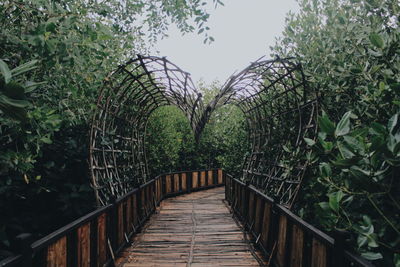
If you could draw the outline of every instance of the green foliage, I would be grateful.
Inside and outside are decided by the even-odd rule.
[[[27,118],[26,109],[30,104],[26,99],[25,93],[33,91],[41,83],[37,83],[29,81],[21,81],[19,78],[20,75],[35,68],[36,60],[32,61],[19,66],[11,70],[9,69],[8,65],[4,61],[0,59],[0,69],[1,73],[0,80],[0,110],[6,115],[10,117],[24,122]]]
[[[206,126],[198,143],[194,139],[192,130],[189,125],[188,120],[178,108],[170,106],[157,108],[150,118],[147,129],[147,154],[151,176],[178,170],[201,169],[222,167],[230,173],[236,174],[240,174],[242,167],[243,158],[249,147],[246,124],[244,114],[235,106],[225,106],[218,109],[212,114],[210,120]],[[215,83],[210,86],[207,86],[201,83],[200,86],[205,102],[211,101],[219,89],[219,84]]]
[[[0,206],[0,255],[3,248],[8,248],[10,238],[21,232],[44,234],[89,211],[94,208],[93,197],[89,184],[87,163],[88,127],[96,102],[96,98],[103,85],[104,78],[121,63],[138,53],[146,53],[156,40],[164,36],[170,24],[175,24],[183,33],[201,31],[206,43],[213,40],[208,34],[207,22],[210,17],[206,10],[207,2],[219,6],[221,1],[146,1],[142,0],[126,1],[65,1],[41,0],[36,1],[24,0],[19,1],[8,0],[0,2]]]
[[[314,163],[305,182],[296,208],[301,215],[312,223],[328,231],[334,228],[346,229],[353,233],[352,245],[366,258],[374,261],[378,266],[392,266],[400,264],[398,253],[400,246],[400,186],[398,178],[400,158],[398,113],[400,102],[400,31],[399,22],[400,2],[393,0],[378,1],[370,0],[352,1],[348,0],[316,1],[300,0],[300,14],[289,14],[283,36],[272,50],[282,57],[293,56],[302,63],[310,85],[320,91],[320,103],[324,111],[318,120],[319,132],[317,140],[305,140],[313,149],[313,153],[307,157]]]

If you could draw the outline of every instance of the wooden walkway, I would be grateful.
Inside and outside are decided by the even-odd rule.
[[[158,266],[255,266],[263,265],[260,254],[254,252],[237,222],[233,218],[224,202],[224,187],[187,194],[162,201],[161,205],[156,214],[154,214],[144,227],[141,233],[133,239],[133,244],[122,252],[116,264],[119,267]]]

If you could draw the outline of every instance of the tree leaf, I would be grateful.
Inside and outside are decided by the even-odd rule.
[[[6,84],[11,80],[12,76],[11,72],[8,66],[4,61],[0,59],[0,71],[4,78],[4,80]]]
[[[324,132],[328,134],[333,134],[335,130],[335,127],[333,123],[328,117],[325,112],[321,117],[319,117],[318,122],[320,129]]]
[[[339,122],[336,128],[335,132],[335,136],[342,136],[348,134],[350,131],[350,123],[351,111],[349,111],[345,113],[342,118]]]
[[[361,254],[362,256],[363,257],[368,260],[375,260],[382,259],[383,257],[381,253],[370,252],[366,252]]]
[[[377,135],[384,135],[386,134],[386,130],[385,126],[382,125],[378,123],[374,122],[372,122],[371,125],[369,132],[372,134]]]
[[[34,69],[38,67],[36,66],[35,66],[38,61],[39,60],[32,60],[17,67],[11,70],[11,72],[13,76],[17,76],[24,73]]]
[[[361,168],[358,166],[352,166],[350,169],[350,171],[354,176],[359,178],[363,178],[367,177],[371,175],[371,172],[367,170],[365,170]]]
[[[371,42],[375,47],[379,48],[383,48],[384,44],[384,42],[382,38],[379,34],[375,33],[371,33],[369,36],[369,38]]]
[[[339,210],[339,202],[337,198],[337,193],[333,193],[329,195],[329,204],[330,208],[336,212],[340,211]]]
[[[0,103],[14,107],[20,108],[24,108],[28,106],[29,106],[30,103],[29,102],[25,100],[21,100],[15,99],[8,97],[5,95],[0,93]]]
[[[346,145],[340,142],[339,141],[337,145],[341,155],[344,159],[350,159],[354,157],[355,155]]]
[[[329,206],[328,202],[322,202],[318,203],[321,208],[326,211],[327,210],[329,210]]]
[[[319,168],[321,176],[325,178],[327,177],[331,177],[332,173],[331,167],[330,167],[329,163],[324,162],[320,164]]]
[[[304,139],[307,144],[307,145],[311,146],[315,145],[315,141],[309,138],[304,138]]]
[[[398,122],[398,116],[399,114],[397,113],[391,117],[388,122],[388,126],[387,126],[390,134],[391,133],[392,133],[396,126]]]

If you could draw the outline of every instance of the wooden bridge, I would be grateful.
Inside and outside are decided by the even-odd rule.
[[[317,267],[334,266],[373,266],[373,265],[345,249],[345,236],[338,233],[330,236],[303,221],[290,211],[256,189],[226,174],[220,169],[173,173],[159,176],[104,207],[100,208],[89,214],[33,243],[29,234],[19,235],[19,254],[0,262],[0,266],[45,267],[95,267],[114,266],[123,267],[146,266],[309,266]]]
[[[168,199],[162,203],[156,213],[143,228],[142,232],[135,237],[131,246],[124,250],[117,262],[117,266],[126,267],[152,266],[258,266],[265,263],[254,251],[250,242],[246,241],[245,234],[240,226],[232,217],[224,200],[224,188],[218,188],[201,191]]]

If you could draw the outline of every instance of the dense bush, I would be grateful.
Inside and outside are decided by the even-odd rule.
[[[174,22],[183,33],[195,30],[204,35],[205,42],[211,41],[206,24],[208,15],[199,0],[181,1],[77,1],[29,0],[18,1],[8,0],[0,3],[0,148],[0,251],[9,246],[10,238],[23,231],[43,234],[94,208],[93,195],[87,179],[87,133],[96,98],[105,76],[120,63],[140,52],[145,52],[159,38],[164,35],[169,24]],[[302,64],[310,85],[320,92],[319,134],[315,140],[306,139],[313,152],[305,155],[311,164],[295,208],[299,215],[324,230],[345,229],[352,233],[351,244],[367,258],[382,266],[400,265],[400,40],[400,3],[396,0],[299,0],[301,10],[297,15],[289,14],[283,35],[272,50],[281,57],[293,57]],[[223,167],[230,172],[240,174],[242,159],[249,146],[244,115],[235,106],[227,106],[215,111],[198,144],[194,141],[189,124],[181,111],[172,107],[158,108],[148,123],[147,134],[149,167],[152,175],[182,169]],[[207,103],[220,87],[215,84],[210,87],[199,85]]]
[[[352,244],[368,259],[374,260],[381,266],[400,265],[400,144],[400,124],[399,120],[400,92],[400,26],[399,22],[400,4],[397,0],[344,0],[316,1],[301,0],[300,4],[301,10],[297,15],[290,14],[287,19],[287,24],[282,38],[277,41],[273,51],[281,57],[292,56],[302,63],[310,85],[319,90],[321,108],[323,112],[319,119],[319,132],[317,140],[307,140],[314,153],[307,155],[313,166],[306,178],[297,207],[298,213],[312,223],[328,231],[334,228],[350,230],[353,234]]]
[[[147,130],[147,153],[149,164],[150,172],[153,176],[163,173],[179,170],[202,169],[222,167],[231,174],[241,174],[243,158],[249,147],[247,131],[244,115],[236,106],[231,105],[219,108],[212,115],[202,134],[198,144],[194,139],[193,134],[187,119],[184,115],[178,108],[170,106],[162,107],[156,110],[150,118]],[[220,88],[219,84],[215,83],[208,87],[201,82],[199,86],[206,102],[211,101]]]
[[[185,1],[141,1],[105,1],[5,0],[0,2],[0,152],[0,250],[9,246],[10,238],[23,231],[42,234],[52,230],[93,208],[93,194],[88,182],[87,152],[88,142],[88,127],[96,101],[96,97],[106,75],[118,65],[138,53],[146,53],[156,40],[165,35],[169,24],[174,23],[184,33],[198,30],[204,37],[206,43],[213,40],[208,34],[207,21],[209,17],[202,2],[197,0]],[[208,2],[217,5],[222,3],[216,0]]]

